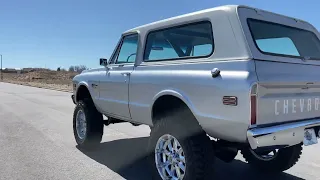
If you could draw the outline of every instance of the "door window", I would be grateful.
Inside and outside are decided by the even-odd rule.
[[[116,64],[127,63],[134,63],[136,59],[136,56],[138,44],[138,35],[136,34],[132,35],[129,35],[124,37],[122,43],[121,48],[118,55],[116,62]]]

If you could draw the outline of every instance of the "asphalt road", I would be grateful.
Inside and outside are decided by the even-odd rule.
[[[105,127],[105,132],[101,146],[98,150],[87,152],[78,149],[73,137],[72,126],[72,117],[74,105],[71,101],[69,93],[10,84],[0,83],[0,179],[12,180],[47,179],[55,179],[64,180],[73,179],[78,180],[82,179],[89,180],[111,179],[114,180],[119,179],[146,180],[150,179],[149,172],[145,169],[146,164],[144,156],[144,152],[147,142],[147,138],[150,131],[148,127],[144,126],[135,127],[127,123],[112,125]],[[298,164],[289,170],[275,177],[263,175],[256,172],[245,163],[239,154],[236,160],[229,164],[224,163],[218,160],[216,163],[216,176],[212,179],[316,179],[320,179],[320,144],[312,146],[306,147],[305,146],[302,157]]]

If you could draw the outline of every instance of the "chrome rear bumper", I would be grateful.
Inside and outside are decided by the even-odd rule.
[[[259,149],[277,147],[283,147],[295,145],[300,143],[303,142],[304,136],[304,130],[308,128],[316,127],[320,127],[320,119],[314,119],[312,120],[307,120],[303,121],[284,124],[268,127],[258,128],[254,128],[247,131],[247,137],[250,145],[252,149]],[[315,133],[318,135],[318,132]]]

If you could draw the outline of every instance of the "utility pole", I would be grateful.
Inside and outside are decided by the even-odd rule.
[[[3,72],[2,65],[2,54],[0,54],[1,58],[1,72],[0,70],[1,74],[1,81],[3,81],[3,77],[2,70]]]

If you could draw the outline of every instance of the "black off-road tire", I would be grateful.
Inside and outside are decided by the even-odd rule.
[[[102,114],[97,111],[91,99],[86,99],[84,100],[80,100],[77,104],[74,110],[73,119],[73,130],[75,139],[79,147],[80,148],[87,149],[91,149],[97,147],[100,143],[102,139],[104,126],[103,122],[103,118]],[[84,112],[86,119],[86,126],[87,130],[84,138],[82,139],[78,136],[76,128],[76,117],[79,110],[81,110]]]
[[[296,145],[281,149],[278,150],[276,158],[266,161],[258,159],[254,154],[253,155],[250,149],[241,150],[241,152],[246,161],[255,168],[261,172],[270,173],[277,173],[282,172],[289,169],[295,165],[298,161],[302,153],[302,143]]]
[[[155,150],[156,144],[159,138],[165,134],[169,134],[173,136],[177,139],[181,146],[184,152],[186,163],[186,172],[183,180],[195,180],[212,179],[213,175],[215,157],[212,143],[210,139],[202,129],[193,115],[189,109],[184,108],[170,113],[159,118],[151,129],[148,147],[148,160],[153,179],[157,180],[161,178],[156,167],[155,158]]]

